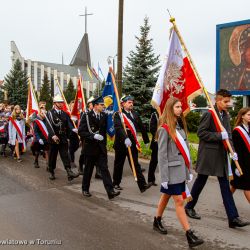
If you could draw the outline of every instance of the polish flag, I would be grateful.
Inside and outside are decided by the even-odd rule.
[[[26,119],[27,121],[29,117],[34,113],[38,114],[39,109],[35,94],[32,83],[31,82],[30,80],[29,83],[28,93],[27,108]]]
[[[196,96],[202,93],[202,90],[193,70],[191,66],[188,58],[184,56],[184,52],[181,45],[180,41],[174,29],[173,29],[171,34],[170,43],[167,56],[165,61],[162,66],[153,94],[151,102],[152,106],[157,109],[158,113],[161,114],[169,97],[173,96],[179,99],[182,103],[182,108],[185,115],[189,112],[189,101],[193,99]]]
[[[84,111],[85,107],[84,106],[84,94],[82,88],[80,79],[79,78],[77,85],[77,90],[75,98],[74,105],[71,112],[71,117],[76,119],[79,120],[80,118],[80,113]]]

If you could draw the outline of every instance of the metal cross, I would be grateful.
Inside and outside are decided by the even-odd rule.
[[[87,7],[85,7],[85,14],[79,15],[80,16],[84,16],[85,18],[85,33],[87,33],[87,16],[89,15],[93,15],[93,13],[87,13]]]

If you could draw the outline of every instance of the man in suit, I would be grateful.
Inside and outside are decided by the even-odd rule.
[[[89,189],[94,166],[97,165],[100,167],[103,183],[107,193],[109,199],[112,199],[120,194],[120,192],[115,191],[112,184],[112,180],[108,168],[108,162],[106,145],[107,143],[106,129],[107,125],[107,119],[106,115],[103,111],[104,105],[103,97],[99,97],[92,101],[93,105],[93,110],[83,114],[80,124],[79,128],[79,132],[80,137],[84,139],[84,144],[85,166],[83,175],[82,186],[82,192],[83,196],[88,197],[92,196]]]
[[[127,127],[125,132],[121,118],[119,112],[115,112],[114,117],[115,139],[114,143],[115,155],[114,165],[113,180],[113,184],[116,190],[122,190],[122,186],[121,188],[120,185],[122,179],[123,167],[127,155],[130,164],[130,159],[128,153],[127,147],[131,147],[132,155],[134,163],[136,173],[138,181],[137,182],[139,188],[141,192],[145,192],[151,185],[147,184],[144,176],[141,169],[141,166],[138,161],[138,150],[136,146],[136,141],[133,135],[131,130]],[[130,95],[121,97],[121,103],[123,107],[122,111],[128,120],[132,123],[138,133],[139,129],[140,130],[145,144],[149,143],[149,139],[145,128],[139,116],[133,109],[134,98]]]
[[[241,227],[245,226],[249,223],[242,221],[239,217],[238,213],[229,185],[228,177],[229,171],[228,158],[227,151],[223,144],[223,140],[229,139],[231,146],[232,144],[232,140],[229,116],[227,112],[228,108],[230,107],[231,95],[227,90],[221,89],[216,94],[216,100],[215,109],[218,116],[219,117],[224,128],[223,132],[218,131],[211,112],[204,113],[201,119],[197,134],[200,140],[199,145],[196,169],[198,175],[192,187],[191,193],[193,200],[188,203],[185,208],[187,215],[192,218],[197,219],[202,218],[195,212],[194,208],[209,176],[217,176],[219,183],[224,206],[227,214],[230,228]],[[236,153],[231,158],[237,161],[237,155]]]
[[[61,159],[63,163],[68,176],[68,180],[72,180],[73,178],[77,178],[80,174],[72,172],[71,167],[68,151],[68,143],[69,135],[71,131],[77,134],[77,130],[72,125],[68,114],[62,110],[64,103],[64,101],[61,96],[58,95],[54,97],[53,102],[54,105],[51,111],[48,111],[46,118],[46,125],[48,132],[49,154],[49,165],[50,179],[55,181],[55,171],[57,159],[58,152],[59,152]]]
[[[150,164],[149,162],[148,179],[148,183],[153,184],[151,185],[157,186],[157,184],[155,182],[155,172],[158,162],[158,143],[155,139],[156,134],[158,125],[159,116],[157,112],[156,111],[152,113],[150,121],[150,131],[152,135],[152,141],[151,139],[150,149],[152,150]]]

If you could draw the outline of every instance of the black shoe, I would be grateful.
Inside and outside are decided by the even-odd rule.
[[[249,225],[250,225],[250,222],[247,222],[243,221],[238,217],[230,221],[229,222],[229,227],[232,228],[239,227],[243,227]]]
[[[151,187],[153,185],[150,183],[146,184],[143,186],[144,187],[140,189],[141,193],[145,192],[145,191]]]
[[[82,195],[86,197],[91,197],[93,195],[88,191],[82,191]]]
[[[148,182],[148,184],[150,184],[152,186],[159,186],[154,182]]]
[[[114,189],[119,190],[123,190],[122,186],[121,188],[120,185],[114,185]]]
[[[186,235],[188,243],[190,248],[195,247],[204,243],[204,241],[196,236],[192,230],[190,228],[187,232],[186,230]]]
[[[165,229],[161,222],[161,217],[154,217],[153,228],[154,230],[162,234],[166,234],[168,233],[166,227]]]
[[[201,216],[200,215],[196,213],[196,212],[192,207],[191,209],[185,208],[185,211],[188,217],[199,220],[201,219]]]
[[[55,174],[53,173],[51,173],[49,177],[50,180],[55,180],[56,178],[55,179]]]
[[[101,174],[97,173],[95,175],[95,179],[98,179],[102,180],[102,178]]]
[[[69,167],[68,169],[67,167],[66,172],[67,170],[68,180],[73,180],[75,178],[79,177],[79,173],[74,173]]]
[[[39,163],[38,165],[38,161],[35,161],[34,164],[35,169],[36,168],[40,168]]]
[[[108,197],[110,200],[119,195],[120,195],[120,191],[116,191],[114,190],[108,193]]]

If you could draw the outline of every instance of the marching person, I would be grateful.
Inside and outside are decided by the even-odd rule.
[[[5,157],[7,156],[6,153],[6,149],[8,142],[8,117],[6,117],[5,113],[1,113],[0,116],[0,141],[1,149],[0,154]]]
[[[82,183],[82,194],[86,197],[90,197],[91,193],[89,192],[90,184],[94,166],[97,165],[100,167],[103,183],[107,193],[109,199],[112,199],[120,194],[120,192],[115,191],[112,184],[112,180],[108,168],[107,147],[106,149],[107,139],[106,131],[107,123],[107,119],[106,115],[103,111],[104,105],[104,101],[102,97],[98,97],[93,100],[93,110],[83,114],[80,124],[78,133],[80,137],[84,139],[84,145],[85,165]]]
[[[231,95],[227,90],[221,89],[216,94],[215,110],[225,130],[220,132],[217,121],[212,110],[204,113],[200,121],[197,133],[200,140],[199,144],[196,168],[198,174],[191,191],[192,200],[185,206],[186,213],[190,218],[197,219],[201,219],[194,209],[195,206],[198,201],[199,196],[205,185],[209,176],[217,176],[220,186],[223,202],[227,215],[230,228],[241,227],[248,225],[248,223],[241,220],[238,213],[229,185],[228,177],[231,171],[227,154],[227,151],[223,143],[224,140],[229,139],[232,146],[232,140],[229,116],[227,112],[230,105]],[[237,153],[230,157],[237,160]]]
[[[49,170],[50,174],[49,180],[55,180],[55,171],[57,159],[58,151],[59,153],[65,169],[67,173],[68,179],[69,181],[79,176],[79,173],[74,173],[71,169],[70,161],[68,151],[68,143],[69,133],[72,131],[77,133],[77,129],[75,129],[72,125],[68,114],[62,110],[64,104],[64,100],[60,95],[56,95],[53,100],[54,105],[51,111],[47,111],[46,122],[48,132],[49,152]]]
[[[126,132],[124,129],[119,112],[116,112],[114,115],[115,141],[114,140],[115,158],[114,163],[113,182],[114,188],[118,190],[122,190],[122,187],[120,185],[122,178],[124,163],[127,155],[130,164],[130,159],[128,155],[128,151],[127,147],[131,147],[131,150],[135,168],[136,173],[138,181],[137,182],[139,188],[141,192],[145,192],[151,185],[146,183],[145,178],[142,172],[141,167],[138,161],[138,151],[137,147],[138,142],[134,134],[139,130],[140,130],[145,144],[149,143],[149,139],[147,133],[141,120],[139,116],[133,109],[134,98],[131,95],[121,97],[121,102],[123,107],[122,111],[125,119],[126,119],[130,125],[126,124]]]
[[[78,150],[80,142],[78,135],[78,134],[72,131],[71,130],[69,137],[69,155],[71,163],[71,167],[74,168],[76,168],[77,167],[75,163],[75,152]],[[75,123],[76,127],[78,123],[77,118],[71,118],[70,121],[73,128]],[[69,105],[70,110],[71,112],[74,105],[74,101],[71,101]]]
[[[40,168],[38,160],[40,154],[44,156],[46,160],[46,166],[48,171],[48,151],[49,147],[48,142],[48,131],[46,125],[46,119],[45,121],[46,112],[45,105],[40,105],[40,102],[39,105],[39,112],[36,117],[36,118],[33,123],[34,136],[33,143],[33,149],[35,157],[34,166],[36,168]]]
[[[184,200],[181,193],[185,192],[186,181],[190,180],[190,170],[191,164],[188,141],[187,140],[187,129],[185,120],[182,111],[182,105],[178,98],[172,97],[167,100],[167,102],[160,120],[158,135],[158,158],[161,181],[161,190],[162,194],[158,205],[156,217],[154,217],[153,229],[163,234],[167,234],[167,229],[161,224],[161,218],[170,198],[172,197],[174,201],[177,216],[182,226],[186,233],[187,240],[190,247],[194,247],[203,244],[203,240],[198,238],[190,228],[184,208]]]
[[[155,182],[155,172],[158,162],[158,144],[155,138],[157,130],[159,117],[158,113],[156,111],[152,113],[150,120],[150,131],[152,135],[152,141],[151,139],[150,149],[152,150],[151,157],[149,165],[148,176],[148,183],[152,184],[153,186],[157,186],[157,184]]]
[[[25,136],[26,138],[25,125],[25,120],[23,115],[21,111],[21,107],[19,105],[15,105],[12,114],[9,119],[8,131],[9,137],[9,144],[14,148],[13,153],[14,158],[17,158],[17,162],[22,162],[21,155],[22,151],[25,151],[26,147]]]
[[[236,189],[243,190],[246,198],[250,204],[250,134],[249,130],[250,120],[250,108],[248,107],[246,108],[242,108],[237,115],[235,127],[232,133],[232,137],[236,153],[238,154],[238,160],[240,165],[242,169],[243,174],[241,177],[236,167],[234,161],[232,164],[234,179],[230,182],[231,186],[231,191],[234,193]]]

